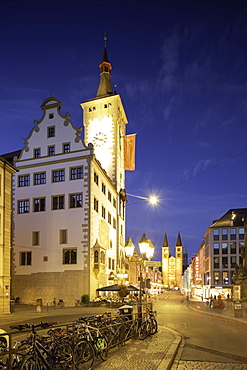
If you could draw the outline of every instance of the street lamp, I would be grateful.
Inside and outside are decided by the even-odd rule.
[[[140,255],[140,259],[137,261],[132,261],[140,265],[140,281],[139,298],[138,313],[138,317],[141,321],[142,317],[142,288],[143,282],[142,269],[145,265],[144,266],[144,262],[146,258],[149,260],[153,257],[154,251],[154,247],[152,243],[151,239],[147,239],[145,233],[143,233],[142,237],[138,244],[139,245]],[[134,254],[134,251],[135,247],[130,237],[128,240],[125,246],[125,250],[126,256],[132,263],[131,258]]]

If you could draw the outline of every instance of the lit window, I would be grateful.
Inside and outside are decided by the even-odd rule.
[[[220,273],[218,272],[214,272],[214,285],[218,285],[220,283],[219,278],[220,280]]]
[[[227,271],[223,271],[222,274],[222,284],[229,284],[228,272]]]
[[[77,262],[77,250],[75,249],[64,249],[63,252],[63,264],[76,264]]]

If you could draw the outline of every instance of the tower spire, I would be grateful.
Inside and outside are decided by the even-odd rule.
[[[181,236],[180,235],[180,231],[178,231],[177,242],[176,241],[176,246],[182,246]]]
[[[168,241],[166,231],[165,233],[163,243],[163,247],[168,247],[169,245],[168,246]]]
[[[96,97],[98,98],[103,97],[114,94],[113,93],[113,92],[111,84],[111,75],[110,70],[111,72],[112,67],[108,59],[108,56],[106,48],[106,40],[107,42],[106,31],[104,34],[104,51],[102,61],[100,65],[99,64],[100,70],[100,81]]]

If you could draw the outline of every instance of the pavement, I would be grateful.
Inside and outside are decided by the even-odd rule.
[[[164,326],[159,326],[158,331],[155,335],[151,336],[144,340],[130,340],[123,346],[110,350],[108,359],[104,362],[98,358],[93,369],[108,370],[116,370],[120,369],[131,370],[182,370],[186,369],[193,370],[197,369],[202,370],[247,370],[247,364],[233,363],[199,362],[201,361],[180,361],[180,355],[183,347],[184,341],[183,337],[177,332]],[[45,321],[56,321],[64,324],[66,317],[71,318],[67,321],[70,321],[77,317],[100,314],[106,311],[118,311],[113,309],[98,307],[66,307],[62,309],[58,308],[42,307],[41,313],[37,306],[15,305],[15,312],[8,314],[0,314],[0,329],[8,330],[9,325]],[[204,302],[195,298],[188,302],[190,309],[204,311],[213,315],[220,316],[230,317],[234,320],[247,322],[247,317],[236,318],[233,310],[209,309]]]

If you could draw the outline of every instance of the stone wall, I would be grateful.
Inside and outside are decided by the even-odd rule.
[[[66,306],[74,306],[76,300],[80,300],[83,294],[89,294],[89,284],[88,275],[81,271],[66,271],[64,272],[36,273],[29,275],[23,275],[13,276],[12,281],[12,289],[14,297],[19,297],[22,304],[37,304],[37,299],[42,299],[43,305],[50,305],[54,298],[63,300]]]

